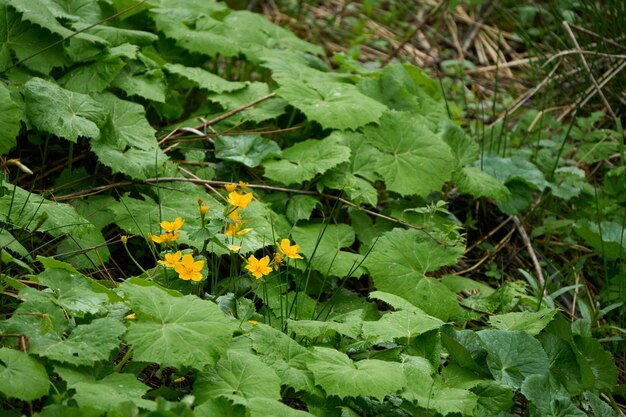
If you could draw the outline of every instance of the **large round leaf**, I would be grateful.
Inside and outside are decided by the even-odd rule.
[[[125,338],[134,347],[134,360],[160,364],[164,366],[203,368],[206,364],[213,364],[225,353],[231,338],[233,329],[217,305],[194,296],[177,296],[151,283],[137,279],[131,279],[121,285],[121,289],[126,295],[130,306],[138,317],[131,323]]]

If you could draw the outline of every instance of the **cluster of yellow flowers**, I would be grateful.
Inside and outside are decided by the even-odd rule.
[[[195,261],[191,254],[186,254],[183,256],[181,251],[176,251],[178,252],[165,254],[165,260],[158,261],[158,263],[166,266],[166,268],[172,268],[179,274],[179,278],[185,280],[199,281],[202,280],[203,276],[200,271],[204,268],[204,260]]]
[[[185,254],[184,257],[180,250],[173,253],[166,253],[163,260],[157,262],[167,268],[173,268],[178,274],[180,279],[187,280],[200,281],[203,277],[200,272],[204,266],[204,260],[195,261],[191,254]],[[175,233],[181,228],[185,220],[178,216],[174,221],[164,221],[160,223],[161,228],[166,231],[159,236],[149,235],[150,239],[156,243],[164,243],[168,244],[175,241],[180,237],[180,233]],[[199,209],[202,215],[203,206],[199,201]],[[208,209],[207,205],[204,214]]]
[[[299,253],[301,247],[296,244],[292,245],[290,239],[284,239],[276,243],[277,249],[271,261],[269,254],[258,260],[254,255],[250,255],[246,261],[245,267],[257,280],[269,274],[274,270],[278,270],[280,266],[284,264],[284,258],[297,259],[304,259]],[[225,213],[229,220],[228,226],[224,232],[228,237],[240,237],[253,230],[249,228],[243,228],[245,221],[241,218],[241,213],[251,202],[253,198],[253,193],[241,193],[236,191],[238,184],[226,184],[225,188],[229,193],[227,199],[229,207]],[[157,262],[164,267],[174,269],[181,279],[186,280],[199,281],[203,280],[202,270],[204,266],[204,260],[196,261],[192,254],[184,254],[179,250],[166,252],[163,259]],[[166,244],[169,248],[180,236],[179,229],[184,225],[184,218],[178,217],[173,221],[162,221],[160,225],[164,232],[158,236],[149,233],[149,239],[158,244]],[[203,227],[205,224],[205,217],[210,207],[199,198],[198,207]],[[233,244],[228,246],[231,251],[236,252],[242,247]],[[248,184],[240,181],[239,185],[243,191]],[[177,246],[173,245],[176,250]]]
[[[283,264],[284,256],[293,259],[303,259],[303,257],[299,254],[300,246],[296,244],[292,245],[289,239],[282,239],[280,243],[276,242],[279,251],[274,254],[273,269],[278,270],[279,266]],[[269,275],[272,271],[272,267],[269,266],[270,262],[270,257],[267,255],[260,259],[257,259],[254,255],[250,255],[246,263],[245,267],[257,280],[264,276]]]
[[[253,230],[250,228],[242,228],[245,222],[241,217],[240,210],[244,209],[249,205],[253,198],[253,193],[240,193],[236,191],[237,185],[235,184],[227,184],[224,186],[228,192],[229,190],[227,201],[230,206],[227,212],[227,216],[230,220],[230,221],[225,232],[226,235],[232,237],[240,237]],[[246,188],[248,184],[240,181],[240,185],[242,189]]]
[[[177,217],[173,222],[166,221],[162,221],[160,224],[161,228],[166,232],[158,236],[151,234],[148,235],[149,238],[156,243],[164,243],[168,244],[175,241],[180,237],[180,233],[174,233],[181,228],[184,223],[184,221],[181,217]]]

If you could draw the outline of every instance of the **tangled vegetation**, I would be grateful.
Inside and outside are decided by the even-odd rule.
[[[424,2],[412,21],[399,19],[410,9],[404,2],[223,2],[201,0],[0,0],[0,150],[3,172],[0,187],[0,344],[0,399],[6,416],[471,416],[621,416],[624,412],[626,270],[625,156],[619,92],[624,59],[616,34],[593,32],[595,49],[571,30],[581,27],[580,10],[595,11],[593,2],[559,8],[494,6],[487,2]],[[548,33],[575,39],[570,51],[554,52],[529,45]],[[591,86],[567,104],[559,99],[564,79],[573,82],[586,75]],[[433,38],[444,26],[457,36],[465,24],[468,35],[434,47]],[[512,12],[519,13],[520,27],[492,28],[492,21]],[[617,1],[606,3],[613,20],[626,16]],[[558,68],[570,68],[580,59],[576,77],[562,78]],[[563,32],[543,32],[559,21],[565,19]],[[537,64],[559,58],[554,71]],[[546,23],[534,31],[524,21]],[[537,98],[548,90],[556,100]],[[533,71],[519,78],[518,67]]]

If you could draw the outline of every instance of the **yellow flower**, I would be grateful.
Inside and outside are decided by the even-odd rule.
[[[121,235],[120,238],[121,242],[125,245],[126,245],[128,240],[128,236],[126,235]]]
[[[134,313],[130,313],[132,314],[128,314],[126,317],[125,315],[125,319],[136,319],[136,314]]]
[[[238,182],[238,183],[242,190],[247,188],[249,184],[247,182],[239,181]]]
[[[228,216],[232,221],[237,222],[235,223],[241,222],[241,217],[239,212],[238,209],[235,209],[228,214]]]
[[[162,234],[159,236],[149,234],[149,238],[155,242],[156,243],[165,243],[172,242],[176,240],[180,237],[180,233],[175,234],[169,232]]]
[[[201,204],[203,205],[199,205],[199,210],[202,215],[206,214],[210,208],[211,207],[205,204]]]
[[[262,324],[261,322],[254,320],[248,320],[248,323],[252,325],[257,325]]]
[[[162,221],[160,224],[161,228],[163,228],[166,232],[171,233],[175,232],[176,231],[181,228],[184,223],[184,221],[181,217],[177,217],[173,222],[166,221]]]
[[[283,256],[279,253],[274,253],[274,260],[273,267],[276,272],[279,268],[281,264],[282,265],[284,260]]]
[[[231,191],[228,196],[227,202],[233,206],[238,207],[245,209],[252,200],[253,196],[252,193],[241,194],[235,191]]]
[[[243,223],[244,222],[239,222],[241,223],[232,223],[228,224],[227,231],[226,229],[225,234],[228,236],[236,236],[238,237],[248,233],[252,231],[253,230],[252,228],[248,228],[242,229]]]
[[[291,245],[289,239],[282,239],[280,243],[276,242],[276,244],[279,248],[280,252],[285,256],[292,259],[304,259],[301,255],[297,253],[300,249],[300,246],[296,244]]]
[[[194,261],[192,254],[187,254],[183,256],[181,261],[174,266],[175,271],[178,273],[180,278],[184,280],[189,280],[198,281],[202,280],[203,276],[200,272],[204,265],[204,261]]]
[[[241,246],[237,245],[227,245],[228,249],[233,252],[238,252],[241,248]]]
[[[224,184],[224,187],[229,193],[234,191],[237,187],[237,185],[235,184],[230,183],[228,184]]]
[[[179,263],[182,256],[182,251],[178,251],[174,253],[166,253],[164,257],[165,257],[165,260],[159,260],[158,263],[162,265],[164,265],[168,268],[173,268]]]
[[[260,279],[263,275],[268,275],[272,272],[272,268],[268,266],[270,259],[267,255],[259,260],[252,255],[250,255],[245,266],[246,269],[252,273],[255,278]]]

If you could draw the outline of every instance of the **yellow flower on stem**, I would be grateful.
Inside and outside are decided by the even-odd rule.
[[[274,253],[274,258],[273,269],[277,271],[282,263],[283,265],[284,260],[283,256],[279,253]]]
[[[225,235],[233,237],[234,236],[239,237],[248,233],[252,231],[254,229],[250,228],[243,228],[242,230],[243,225],[243,222],[233,223],[228,224],[227,230],[225,231]]]
[[[184,223],[184,221],[181,217],[177,217],[173,222],[166,221],[162,221],[160,224],[161,228],[163,228],[166,232],[170,233],[174,233],[176,231],[181,228]]]
[[[187,254],[183,256],[181,261],[177,263],[174,267],[175,271],[179,274],[179,278],[186,280],[200,281],[203,277],[200,272],[204,265],[204,261],[194,261],[192,254]]]
[[[241,221],[241,217],[239,212],[238,209],[234,209],[228,214],[228,218],[229,218],[236,223],[242,222]]]
[[[210,207],[209,205],[203,204],[201,205],[199,205],[199,212],[203,215],[207,213]]]
[[[269,267],[270,258],[267,255],[259,260],[254,255],[250,255],[245,266],[246,269],[251,272],[253,276],[257,279],[261,279],[264,275],[268,275],[272,272],[272,268]]]
[[[232,183],[227,183],[229,184],[224,184],[224,187],[229,193],[234,191],[237,187],[237,185]]]
[[[175,241],[180,237],[180,233],[174,234],[170,232],[166,232],[168,233],[161,234],[160,236],[149,234],[149,238],[156,243],[167,243]]]
[[[292,259],[303,259],[303,257],[299,254],[300,246],[296,244],[291,245],[289,239],[282,239],[280,243],[276,242],[276,246],[277,245],[281,253],[285,256]]]
[[[241,181],[238,181],[238,183],[242,190],[247,188],[249,184],[249,183]]]
[[[241,248],[241,246],[237,245],[227,245],[228,249],[233,252],[238,252]]]
[[[164,257],[166,258],[163,260],[159,260],[158,263],[162,265],[164,265],[168,268],[173,268],[179,263],[182,256],[182,251],[178,251],[174,253],[166,253]]]
[[[233,206],[245,209],[252,200],[253,196],[252,193],[241,194],[235,191],[231,191],[228,196],[227,202]]]

